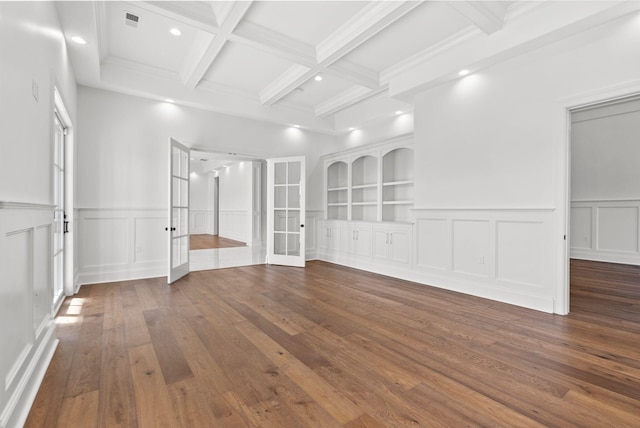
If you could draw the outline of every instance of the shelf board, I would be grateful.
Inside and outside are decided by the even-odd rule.
[[[355,206],[376,206],[377,204],[377,202],[352,202],[352,205]]]
[[[383,205],[411,205],[415,202],[408,200],[399,200],[395,201],[383,201]]]
[[[332,188],[328,188],[327,191],[339,191],[348,190],[348,187],[336,187]]]
[[[403,181],[385,182],[384,181],[383,186],[391,186],[406,185],[410,185],[414,184],[414,181],[412,180],[401,180]]]
[[[335,207],[346,206],[349,204],[345,202],[343,203],[327,203],[328,207]]]
[[[377,187],[377,183],[373,183],[375,184],[370,184],[354,185],[353,184],[352,189],[360,189],[371,188],[375,188]]]

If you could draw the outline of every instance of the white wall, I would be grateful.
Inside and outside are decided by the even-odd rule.
[[[219,182],[219,236],[247,243],[250,239],[251,229],[251,216],[253,192],[253,178],[252,162],[240,162],[229,165],[218,172]]]
[[[635,99],[574,112],[572,116],[571,175],[571,257],[610,262],[640,264],[640,100]]]
[[[203,172],[192,167],[190,178],[190,207],[189,211],[190,219],[190,234],[212,234],[213,226],[213,189],[210,184],[210,178],[213,174],[210,172]]]
[[[307,155],[307,207],[320,209],[322,205],[322,168],[318,161],[321,155],[336,151],[338,144],[333,137],[297,129],[117,93],[80,86],[78,93],[79,116],[78,175],[77,198],[81,236],[100,236],[105,238],[99,244],[101,256],[91,265],[80,263],[80,282],[110,281],[166,274],[166,261],[155,258],[157,245],[164,245],[165,233],[162,218],[166,218],[168,159],[168,141],[171,136],[184,144],[205,151],[224,151],[250,154],[263,157]],[[110,255],[124,248],[130,256],[117,260],[110,259]],[[117,234],[111,227],[115,211],[122,225]],[[97,243],[84,240],[79,243],[79,251],[88,250]],[[144,262],[135,262],[139,256]]]
[[[540,49],[529,54],[422,93],[415,97],[415,205],[425,211],[416,211],[418,240],[416,263],[423,265],[425,278],[438,273],[437,285],[549,311],[562,311],[559,257],[558,249],[564,233],[564,212],[558,205],[564,188],[558,177],[565,144],[561,108],[569,99],[637,80],[640,67],[640,15],[633,14]],[[437,240],[452,234],[453,265],[465,266],[462,272],[429,268],[438,264],[432,252],[419,247],[430,240]],[[526,261],[511,257],[514,251],[532,260],[546,270],[542,276],[532,275]],[[551,267],[543,263],[546,254],[554,254]],[[490,272],[510,272],[502,281]],[[455,284],[458,278],[470,281],[464,288]],[[468,250],[474,253],[459,260],[454,259]],[[504,225],[496,232],[491,223]],[[420,222],[431,221],[420,231]],[[478,269],[488,274],[473,275]],[[524,213],[516,217],[511,213]]]
[[[0,387],[0,427],[22,426],[57,343],[54,333],[52,299],[52,235],[53,201],[52,168],[54,87],[58,87],[73,124],[76,124],[76,87],[54,3],[46,2],[1,2],[0,7],[0,261]],[[35,87],[38,96],[32,95]]]

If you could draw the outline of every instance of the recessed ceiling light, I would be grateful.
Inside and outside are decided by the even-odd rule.
[[[179,36],[183,33],[180,32],[182,31],[177,28],[172,28],[171,30],[170,28],[170,33],[175,36]]]
[[[400,115],[404,112],[399,110],[394,112],[396,113],[394,114],[399,115]]]
[[[296,125],[293,125],[294,128],[300,128],[300,125],[294,124]]]
[[[314,80],[317,81],[322,81],[323,79],[323,77],[322,76],[318,74],[318,75],[315,76]]]
[[[349,131],[354,131],[356,128],[355,127],[351,127],[350,126]]]
[[[165,102],[169,103],[173,103],[175,102],[174,99],[168,98],[167,99],[166,97]]]
[[[469,74],[470,74],[470,70],[466,69],[463,69],[458,72],[459,77],[460,76],[465,76]]]
[[[70,39],[74,42],[78,44],[83,45],[87,44],[86,40],[79,36],[74,36]]]

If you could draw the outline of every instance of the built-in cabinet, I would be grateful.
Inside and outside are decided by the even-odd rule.
[[[318,242],[319,258],[355,267],[368,269],[386,266],[403,270],[411,268],[413,225],[410,220],[410,210],[413,206],[413,191],[414,163],[411,135],[330,155],[324,158],[326,214],[326,219],[318,223]]]

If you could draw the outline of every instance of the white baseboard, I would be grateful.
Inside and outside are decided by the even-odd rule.
[[[165,263],[160,266],[150,267],[139,269],[115,270],[96,272],[89,272],[80,274],[78,280],[78,285],[83,285],[101,283],[105,283],[150,278],[167,276],[167,266]]]
[[[49,325],[32,357],[26,369],[13,393],[9,399],[5,408],[0,415],[0,428],[7,428],[20,427],[24,425],[41,384],[59,342],[54,333],[55,328],[55,324],[52,319]]]
[[[640,257],[636,254],[624,254],[616,253],[598,252],[587,250],[571,249],[570,258],[575,259],[587,260],[594,261],[612,263],[632,265],[640,265]]]

